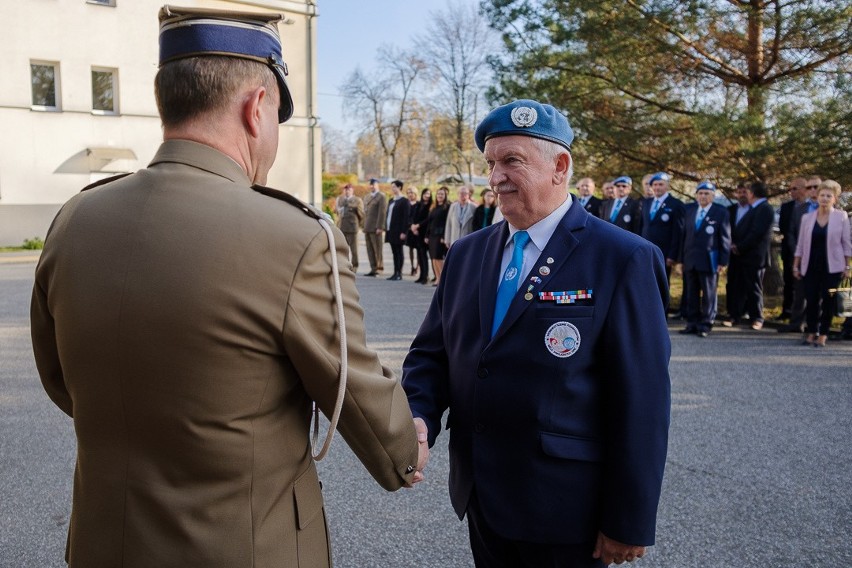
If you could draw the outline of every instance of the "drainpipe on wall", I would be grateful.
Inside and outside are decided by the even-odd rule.
[[[306,36],[307,46],[308,75],[309,79],[306,83],[307,87],[307,109],[309,156],[310,167],[309,176],[309,202],[322,209],[322,191],[317,192],[317,180],[316,176],[317,164],[317,152],[316,145],[317,125],[318,121],[315,115],[314,93],[315,73],[314,65],[315,57],[314,49],[315,43],[315,27],[314,20],[317,15],[316,0],[307,0],[308,12],[306,20],[307,30]]]

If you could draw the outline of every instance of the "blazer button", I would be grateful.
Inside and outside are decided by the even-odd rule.
[[[477,377],[481,379],[486,378],[489,374],[487,369],[482,367],[479,367],[477,371]]]
[[[476,423],[475,426],[475,431],[478,433],[480,433],[484,431],[485,430],[485,426],[481,423]]]
[[[414,471],[415,469],[415,467],[411,465],[408,465],[406,469],[406,473],[410,473]]]

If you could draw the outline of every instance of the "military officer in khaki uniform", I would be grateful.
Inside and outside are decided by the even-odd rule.
[[[357,271],[359,264],[357,239],[357,235],[364,222],[364,211],[363,202],[360,197],[354,196],[354,191],[351,184],[346,184],[343,189],[343,193],[338,198],[336,204],[337,222],[338,226],[343,234],[350,249],[350,254],[352,270]]]
[[[364,198],[365,217],[364,232],[370,269],[366,276],[375,276],[383,271],[383,233],[385,229],[388,201],[385,195],[379,189],[378,179],[370,179],[371,192]]]
[[[347,246],[339,230],[323,227],[312,210],[282,192],[262,187],[276,153],[279,125],[293,114],[276,23],[280,16],[164,8],[161,12],[161,64],[155,85],[165,140],[148,168],[98,185],[70,199],[53,221],[36,274],[31,310],[34,353],[44,388],[59,408],[73,418],[78,444],[67,558],[70,567],[325,567],[331,564],[323,501],[309,441],[312,399],[328,416],[334,415],[343,360],[349,364],[338,429],[379,485],[391,491],[418,481],[424,461],[403,390],[366,344],[354,274],[345,268]],[[336,295],[333,263],[342,264]],[[338,297],[346,319],[336,317]]]

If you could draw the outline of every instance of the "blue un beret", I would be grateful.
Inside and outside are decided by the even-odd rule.
[[[527,99],[521,99],[494,109],[484,118],[475,131],[475,142],[480,151],[484,151],[486,140],[495,137],[513,135],[523,135],[551,141],[564,147],[570,151],[574,135],[566,117],[550,105]]]
[[[653,174],[648,183],[652,183],[656,181],[664,181],[668,182],[670,180],[670,176],[667,173],[663,172],[658,172],[654,174]]]
[[[696,187],[696,192],[703,190],[711,191],[715,193],[716,191],[716,187],[713,183],[705,180],[698,184],[697,189]]]
[[[159,44],[160,48],[159,65],[185,58],[209,55],[227,56],[256,61],[265,64],[272,70],[279,87],[280,95],[279,122],[283,123],[293,115],[293,101],[285,78],[288,73],[286,64],[283,60],[281,42],[276,22],[284,18],[279,14],[269,14],[175,7],[166,5],[161,8],[159,15],[160,27]]]
[[[621,176],[617,178],[613,181],[614,186],[615,185],[621,183],[629,185],[633,186],[632,185],[632,179],[628,176]]]

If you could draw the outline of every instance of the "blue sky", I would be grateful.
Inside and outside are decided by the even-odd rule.
[[[367,72],[374,67],[375,54],[381,44],[391,44],[410,48],[413,36],[420,32],[430,13],[445,9],[447,0],[318,0],[317,30],[318,115],[323,123],[345,132],[353,128],[353,124],[344,122],[341,108],[343,100],[339,95],[339,88],[349,74],[359,65]],[[469,2],[476,4],[477,0],[448,0]]]

